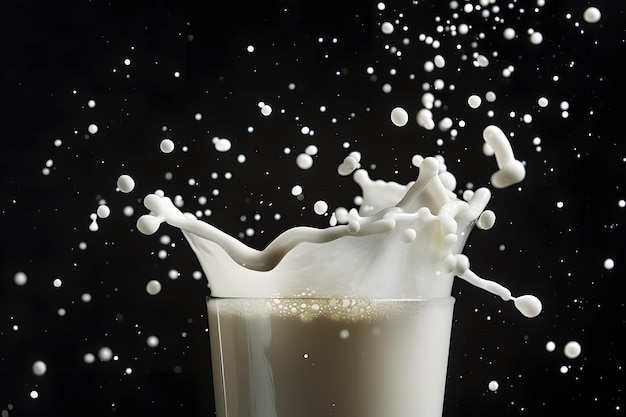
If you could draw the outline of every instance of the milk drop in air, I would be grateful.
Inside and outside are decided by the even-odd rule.
[[[493,380],[491,381],[490,381],[488,385],[488,389],[493,392],[497,391],[499,387],[499,383],[497,381]]]
[[[302,194],[303,190],[301,186],[299,185],[294,185],[291,190],[291,194],[294,196],[298,196]]]
[[[593,7],[589,7],[584,11],[583,16],[584,20],[588,23],[597,23],[601,18],[601,12],[598,8],[591,6]]]
[[[471,95],[468,99],[468,104],[471,108],[475,109],[479,107],[480,107],[482,101],[481,98],[477,95]]]
[[[305,170],[310,169],[313,165],[313,159],[309,154],[305,153],[300,153],[296,158],[296,163],[299,168]]]
[[[261,114],[264,116],[269,116],[272,112],[272,107],[269,105],[266,104],[261,107]]]
[[[110,209],[107,205],[101,204],[97,209],[96,213],[99,218],[107,218],[110,214],[111,213]]]
[[[390,22],[385,22],[381,25],[381,29],[382,33],[387,34],[387,35],[393,33],[394,29],[394,25]]]
[[[28,280],[27,274],[21,271],[15,273],[13,278],[14,282],[17,286],[25,286]]]
[[[401,127],[407,124],[408,120],[408,114],[406,110],[405,109],[400,107],[397,107],[392,110],[391,115],[391,119],[392,123],[396,126]]]
[[[477,223],[476,222],[477,227],[483,230],[487,230],[491,229],[494,225],[495,223],[496,217],[494,212],[490,210],[485,210],[479,217]]]
[[[582,350],[581,346],[578,342],[574,341],[569,341],[564,347],[563,351],[565,356],[570,359],[574,359],[578,357],[580,354]]]
[[[305,148],[305,152],[307,155],[314,156],[318,154],[318,147],[315,145],[309,145]]]
[[[117,187],[121,192],[125,193],[129,193],[133,190],[135,186],[135,182],[133,178],[131,176],[124,174],[119,177],[117,181]]]
[[[551,341],[548,341],[545,346],[546,351],[551,352],[555,351],[556,347],[556,346],[555,342]]]
[[[511,146],[506,136],[497,126],[492,125],[487,127],[483,131],[483,137],[486,143],[493,149],[496,159],[497,164],[499,169],[491,177],[491,181],[495,188],[504,188],[520,182],[524,179],[526,174],[525,169],[522,163],[515,159]]]
[[[538,45],[542,43],[543,41],[543,35],[539,32],[534,31],[530,36],[530,42],[535,45]]]
[[[113,359],[113,353],[110,347],[104,346],[99,349],[98,353],[98,357],[101,361],[106,362],[107,362]]]
[[[150,280],[146,285],[146,292],[150,295],[155,295],[159,294],[162,288],[162,286],[160,282],[156,280]]]
[[[231,141],[225,138],[214,138],[214,145],[216,150],[220,152],[226,152],[230,150],[232,146]]]
[[[90,124],[88,127],[88,131],[90,134],[94,134],[98,132],[98,126],[95,124]]]
[[[47,364],[40,360],[38,360],[33,363],[32,367],[32,371],[36,376],[40,376],[44,375],[47,371]]]
[[[506,40],[511,40],[515,38],[516,34],[515,29],[508,27],[503,31],[503,35]]]
[[[320,200],[314,203],[314,210],[316,214],[321,215],[325,215],[328,210],[328,205],[324,200]]]
[[[433,115],[431,111],[427,108],[423,108],[418,111],[416,118],[418,125],[419,125],[428,130],[433,130],[435,126],[435,123],[433,119]]]
[[[611,258],[606,258],[603,263],[604,268],[607,270],[611,270],[614,268],[615,264],[614,260]]]
[[[160,150],[164,153],[170,153],[174,150],[175,146],[173,141],[170,139],[163,139],[160,143]]]
[[[158,337],[153,335],[151,335],[146,339],[146,343],[149,347],[154,348],[158,347],[158,346],[160,342]]]

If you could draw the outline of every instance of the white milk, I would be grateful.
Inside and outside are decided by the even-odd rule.
[[[454,299],[450,297],[433,300],[297,299],[211,299],[208,305],[217,417],[278,417],[285,416],[314,417],[331,415],[335,417],[440,417],[442,413]]]
[[[514,300],[517,308],[526,316],[533,317],[541,312],[541,304],[535,296],[512,297],[509,290],[497,283],[479,278],[469,267],[469,259],[460,253],[474,224],[490,227],[496,221],[493,212],[484,210],[492,193],[486,188],[481,188],[468,195],[468,201],[460,200],[453,191],[457,180],[447,171],[442,157],[413,157],[413,163],[420,166],[416,181],[406,184],[371,180],[365,170],[359,168],[359,155],[354,153],[343,160],[338,170],[344,176],[355,170],[352,176],[363,192],[363,201],[359,208],[350,210],[344,223],[327,228],[295,227],[281,234],[262,251],[250,248],[237,239],[198,219],[193,214],[181,212],[169,198],[151,194],[145,197],[144,204],[151,212],[138,218],[137,227],[144,234],[154,234],[163,221],[181,229],[199,259],[215,297],[291,298],[298,297],[317,297],[398,298],[409,299],[449,297],[455,275],[506,300]],[[495,153],[499,169],[492,177],[495,186],[504,187],[521,181],[525,175],[524,167],[514,156],[506,136],[495,126],[488,126],[482,135]]]

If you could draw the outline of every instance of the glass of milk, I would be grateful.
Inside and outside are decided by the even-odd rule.
[[[453,297],[426,299],[294,298],[209,298],[208,305],[211,350],[217,417],[317,417],[321,416],[350,417],[441,417],[442,413],[454,302]]]

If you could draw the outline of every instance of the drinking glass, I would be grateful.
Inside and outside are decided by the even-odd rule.
[[[442,413],[454,302],[454,297],[429,299],[276,298],[272,299],[238,298],[208,298],[208,309],[211,351],[217,412],[217,417],[441,417]]]

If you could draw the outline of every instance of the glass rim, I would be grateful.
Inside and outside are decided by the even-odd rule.
[[[253,300],[266,301],[284,300],[287,301],[318,301],[323,302],[335,300],[358,300],[378,302],[453,302],[457,300],[453,295],[445,297],[419,298],[401,298],[397,297],[389,298],[362,297],[356,296],[345,296],[329,297],[325,296],[309,297],[224,297],[206,296],[206,302],[215,301],[221,301],[236,300],[240,301],[244,300],[255,301]]]

